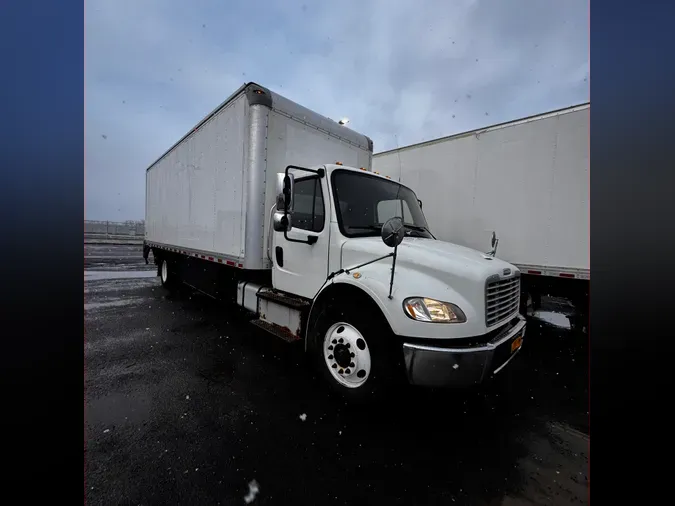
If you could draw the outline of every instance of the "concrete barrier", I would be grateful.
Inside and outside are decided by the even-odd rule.
[[[85,220],[85,234],[102,234],[114,236],[122,235],[125,236],[139,236],[142,238],[144,235],[144,221],[128,221],[124,222],[104,221],[97,221]]]
[[[85,220],[85,225],[84,229],[85,241],[91,243],[97,242],[114,243],[127,243],[131,244],[142,243],[144,236],[144,221],[129,221],[121,222]]]

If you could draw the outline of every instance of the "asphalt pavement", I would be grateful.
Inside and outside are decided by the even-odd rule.
[[[252,326],[240,310],[188,291],[170,297],[161,287],[152,264],[145,266],[140,246],[85,245],[85,493],[87,505],[228,504],[468,504],[475,505],[586,504],[588,500],[588,336],[530,317],[522,352],[486,388],[473,391],[433,391],[406,387],[397,398],[365,407],[353,407],[332,396],[304,361],[301,345],[291,345]]]

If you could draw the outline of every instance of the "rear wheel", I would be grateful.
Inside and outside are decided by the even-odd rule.
[[[178,286],[177,278],[176,274],[170,270],[170,263],[165,259],[161,259],[159,267],[159,272],[161,283],[163,287],[169,290],[173,290]]]
[[[314,328],[311,351],[320,374],[337,393],[349,400],[358,402],[369,400],[387,393],[393,386],[401,383],[402,375],[402,353],[397,349],[394,337],[386,325],[382,325],[377,318],[345,313],[341,314],[326,310]]]

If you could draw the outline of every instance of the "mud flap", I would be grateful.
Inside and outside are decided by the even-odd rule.
[[[143,247],[143,257],[147,266],[148,262],[149,263],[148,259],[151,248],[146,244],[144,244]]]

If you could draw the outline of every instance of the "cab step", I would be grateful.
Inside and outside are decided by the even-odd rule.
[[[283,327],[262,319],[257,319],[250,322],[253,323],[252,324],[290,343],[302,340],[287,327]]]
[[[268,289],[261,289],[257,294],[258,299],[274,302],[274,303],[301,311],[310,309],[311,301],[298,297],[293,296],[280,292],[275,291]]]

